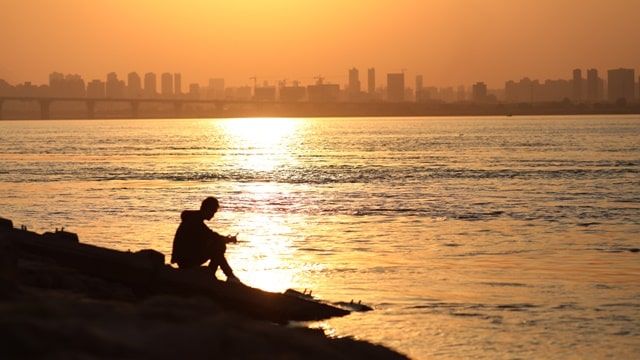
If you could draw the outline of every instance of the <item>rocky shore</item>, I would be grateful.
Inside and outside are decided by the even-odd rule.
[[[407,357],[385,347],[350,338],[328,338],[319,330],[255,319],[226,309],[210,298],[203,296],[181,296],[173,294],[156,294],[142,296],[129,286],[83,273],[74,268],[64,266],[44,256],[21,251],[12,239],[0,233],[0,337],[4,359],[210,359],[406,359]]]

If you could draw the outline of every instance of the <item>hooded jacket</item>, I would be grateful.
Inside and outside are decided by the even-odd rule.
[[[205,224],[200,211],[194,210],[186,210],[181,213],[181,222],[176,232],[174,239],[171,259],[171,263],[177,263],[180,268],[197,266],[201,265],[211,257],[211,252],[216,250],[224,252],[226,247],[224,242],[218,241],[221,237],[219,234],[213,231]],[[222,249],[217,249],[220,244],[222,245]]]

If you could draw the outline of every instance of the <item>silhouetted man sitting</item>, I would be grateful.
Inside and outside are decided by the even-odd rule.
[[[208,197],[202,201],[200,210],[184,210],[181,214],[181,222],[174,237],[171,263],[177,263],[180,269],[197,267],[209,260],[209,266],[213,272],[214,276],[219,266],[227,277],[227,282],[239,283],[240,282],[234,274],[225,257],[226,243],[237,242],[237,236],[223,236],[211,230],[208,226],[204,224],[204,220],[211,220],[219,208],[219,204],[217,199],[213,197]]]

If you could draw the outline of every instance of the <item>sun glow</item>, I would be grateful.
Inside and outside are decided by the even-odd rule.
[[[227,119],[220,125],[225,133],[230,149],[236,150],[230,155],[238,158],[234,161],[250,170],[261,171],[270,171],[280,166],[289,165],[296,160],[291,156],[290,148],[299,142],[296,134],[300,121],[289,118],[244,118],[242,119]]]
[[[271,291],[283,291],[292,286],[295,273],[293,265],[290,261],[295,255],[296,250],[292,243],[291,236],[292,230],[286,223],[283,216],[253,213],[246,213],[246,221],[241,221],[243,226],[240,230],[239,244],[230,249],[230,260],[242,281],[248,285]]]

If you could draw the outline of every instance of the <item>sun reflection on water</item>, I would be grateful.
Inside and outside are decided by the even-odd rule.
[[[260,171],[271,171],[277,168],[295,162],[294,158],[291,153],[291,147],[299,143],[296,133],[302,121],[298,119],[286,118],[243,118],[241,119],[226,119],[218,123],[224,132],[229,148],[237,150],[229,153],[232,158],[227,160],[232,161],[249,170]]]
[[[292,263],[297,250],[293,243],[295,237],[294,232],[287,222],[290,218],[281,214],[265,214],[260,210],[272,203],[288,206],[281,203],[286,197],[270,183],[235,183],[235,191],[239,194],[234,207],[244,210],[232,221],[238,226],[240,244],[229,246],[228,253],[229,261],[242,281],[248,285],[271,291],[283,291],[293,286],[296,275],[296,265]],[[212,125],[218,126],[222,130],[227,149],[223,155],[222,161],[232,163],[248,172],[269,172],[276,171],[280,168],[293,166],[296,161],[292,149],[300,143],[298,131],[304,121],[299,119],[283,118],[244,118],[242,119],[231,119],[213,120]]]
[[[288,261],[295,257],[296,249],[292,244],[291,237],[286,235],[292,231],[281,216],[253,213],[247,213],[243,215],[244,219],[237,219],[241,226],[238,244],[234,245],[229,251],[230,261],[243,282],[248,285],[270,291],[283,291],[292,286],[294,274],[292,270],[293,265]]]

